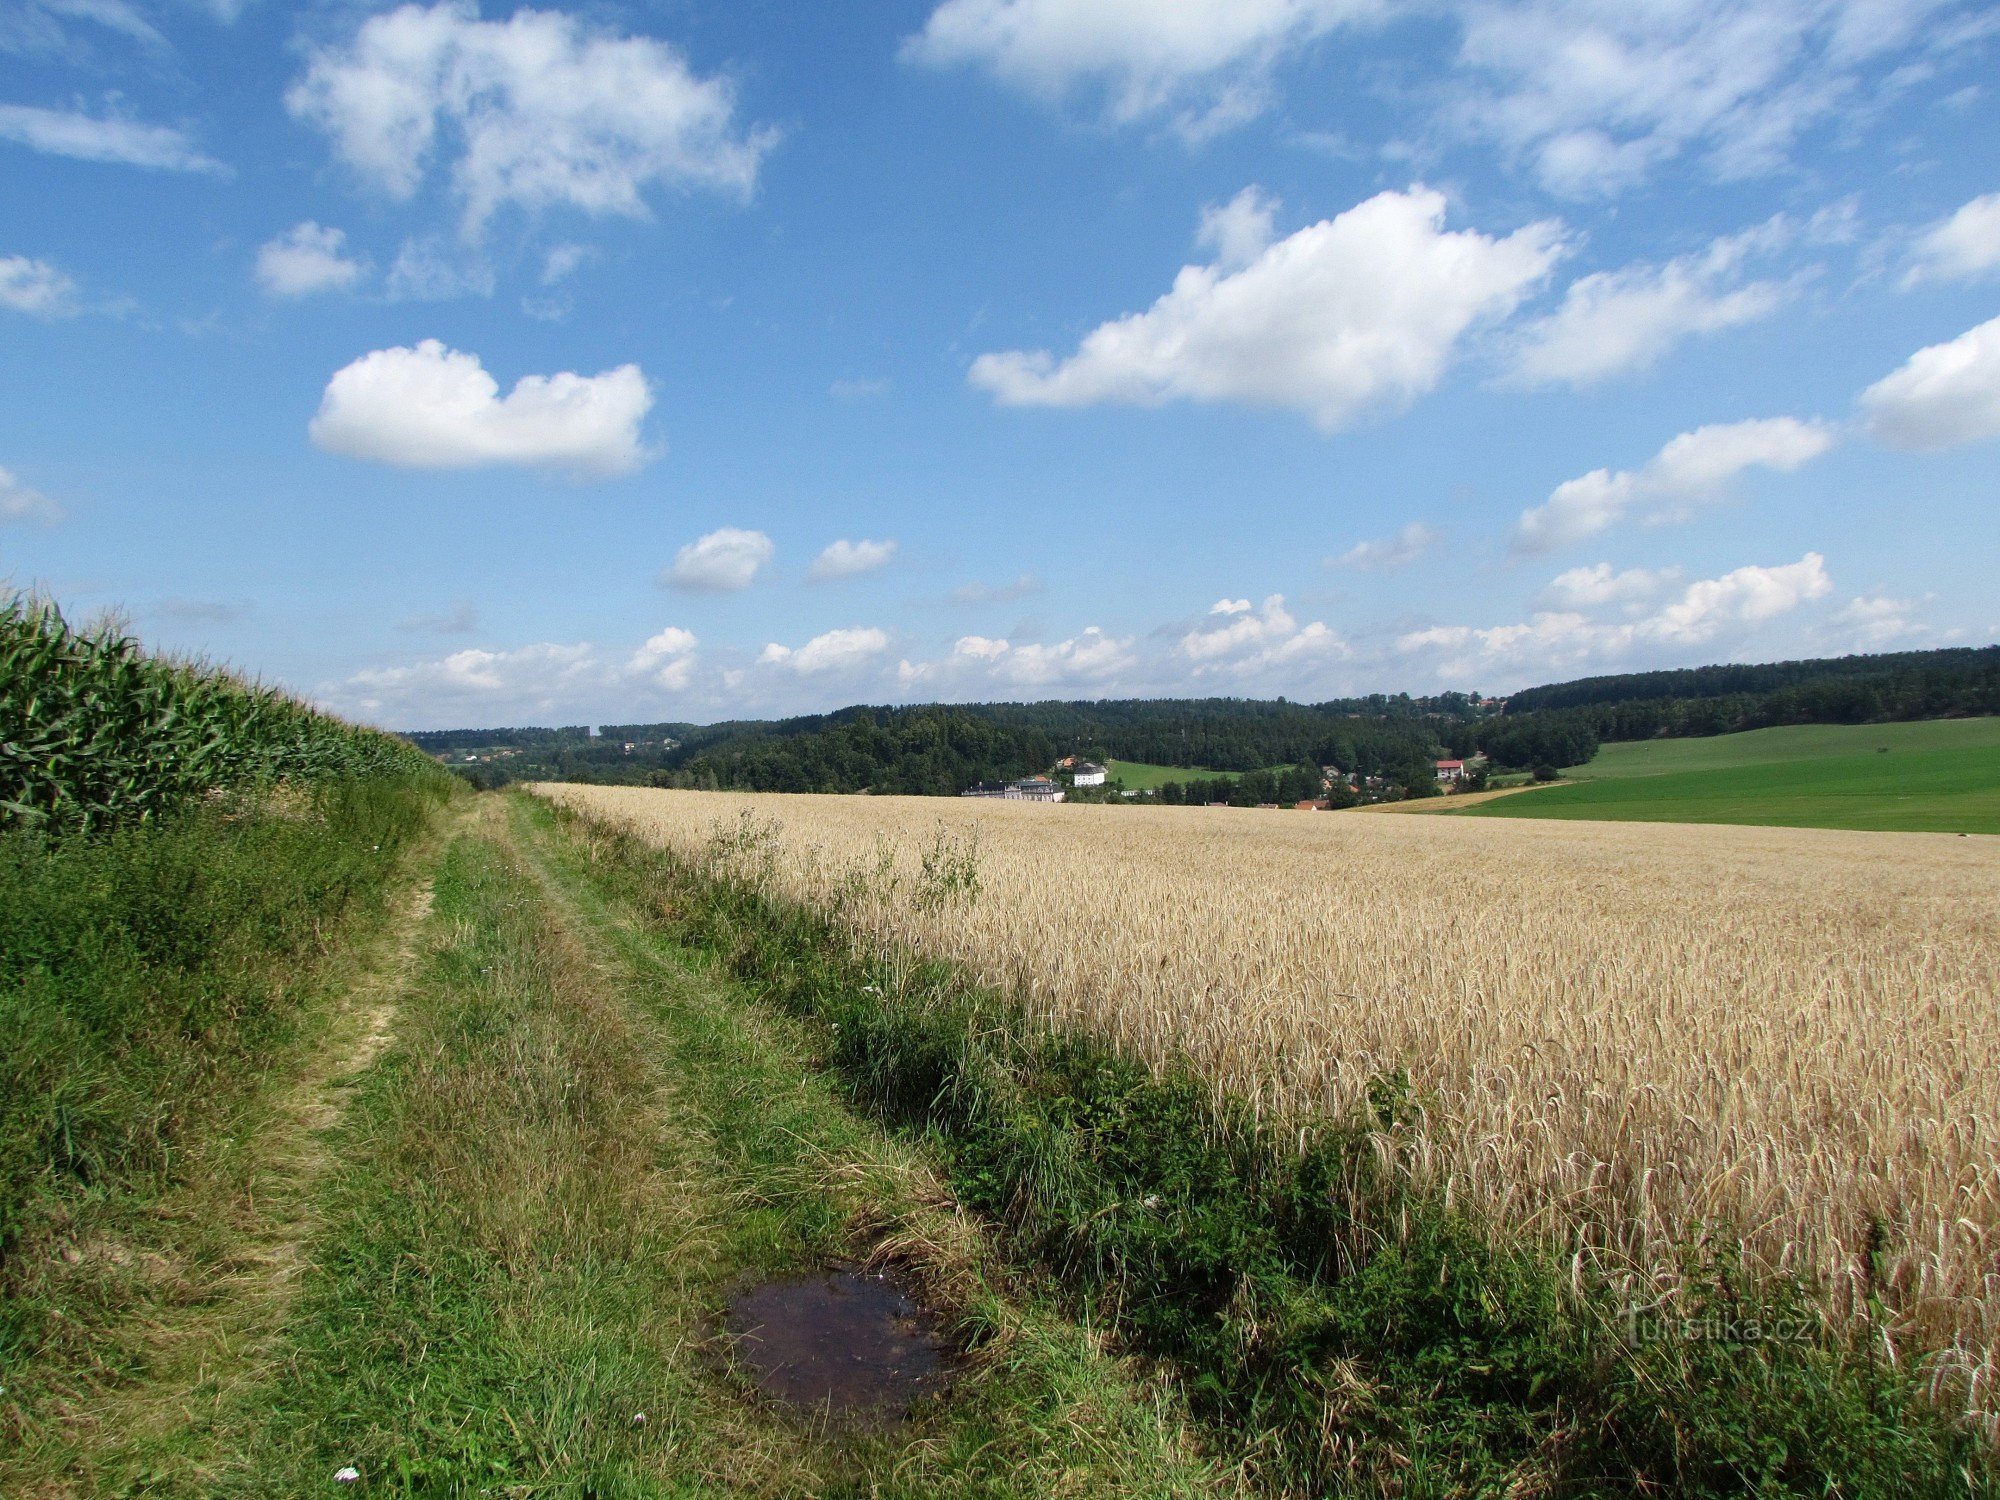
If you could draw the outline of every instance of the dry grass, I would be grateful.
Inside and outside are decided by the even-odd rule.
[[[1739,1246],[1751,1265],[1811,1277],[1836,1320],[1872,1319],[1870,1336],[1896,1357],[1929,1359],[1937,1392],[1989,1420],[2000,1397],[2000,841],[1943,836],[1696,826],[1352,817],[1234,810],[1056,807],[914,799],[758,796],[559,786],[544,795],[692,854],[750,813],[768,835],[746,860],[776,894],[839,911],[865,940],[946,958],[1015,993],[1052,1025],[1085,1027],[1150,1060],[1180,1054],[1267,1111],[1354,1110],[1372,1078],[1407,1069],[1420,1103],[1412,1170],[1496,1222],[1551,1238],[1599,1274],[1665,1294],[1686,1249],[1705,1240]],[[972,902],[922,900],[924,859],[961,857],[976,838],[979,894]]]

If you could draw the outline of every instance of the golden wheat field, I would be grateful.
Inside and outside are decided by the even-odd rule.
[[[1874,1336],[1898,1359],[1926,1359],[1937,1390],[1990,1421],[2000,1396],[2000,839],[1676,825],[1364,817],[1220,809],[1135,809],[934,799],[749,795],[551,785],[543,795],[684,852],[700,853],[747,812],[772,834],[758,865],[775,894],[824,907],[837,901],[861,939],[957,961],[1057,1025],[1085,1027],[1152,1061],[1177,1053],[1266,1110],[1352,1109],[1373,1076],[1406,1068],[1423,1103],[1411,1169],[1494,1221],[1558,1240],[1585,1273],[1670,1292],[1677,1250],[1705,1231],[1736,1240],[1753,1264],[1815,1277],[1834,1317],[1849,1317],[1869,1294],[1871,1221],[1887,1229],[1871,1285],[1889,1311]],[[910,900],[924,851],[942,840],[961,851],[976,838],[978,892],[968,903]]]

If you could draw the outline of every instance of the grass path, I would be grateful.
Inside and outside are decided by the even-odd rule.
[[[182,1182],[161,1199],[110,1211],[58,1254],[63,1268],[51,1294],[76,1327],[63,1343],[85,1355],[58,1362],[34,1393],[46,1419],[26,1425],[13,1452],[0,1452],[0,1494],[145,1494],[180,1486],[194,1492],[225,1461],[213,1443],[218,1419],[268,1375],[273,1349],[319,1220],[315,1190],[329,1163],[325,1135],[344,1118],[357,1080],[389,1042],[433,900],[430,872],[449,833],[442,830],[412,853],[405,891],[388,919],[314,977],[319,1003],[305,1008],[299,1030],[258,1085],[194,1147]]]
[[[75,1404],[37,1452],[0,1459],[0,1493],[32,1495],[1007,1496],[1216,1494],[1239,1488],[1229,1471],[1202,1458],[1167,1387],[1120,1363],[1010,1280],[924,1161],[849,1110],[802,1026],[756,1003],[651,930],[583,842],[557,830],[545,809],[496,795],[473,802],[436,861],[429,902],[414,900],[289,1075],[266,1090],[243,1130],[258,1142],[244,1217],[221,1234],[213,1271],[183,1311],[133,1320],[151,1350],[135,1377]],[[768,1407],[729,1371],[714,1328],[729,1291],[745,1281],[842,1256],[895,1262],[924,1284],[971,1352],[952,1398],[890,1433],[829,1433]]]

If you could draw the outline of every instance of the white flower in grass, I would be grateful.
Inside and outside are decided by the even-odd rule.
[[[347,1485],[357,1483],[361,1477],[358,1468],[350,1465],[338,1469],[333,1476],[336,1483]]]

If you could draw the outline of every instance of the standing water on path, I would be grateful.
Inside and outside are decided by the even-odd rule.
[[[761,1392],[787,1405],[840,1419],[890,1421],[904,1417],[917,1398],[943,1390],[951,1376],[944,1350],[925,1311],[891,1277],[841,1269],[760,1283],[732,1301],[724,1320],[739,1366]]]

